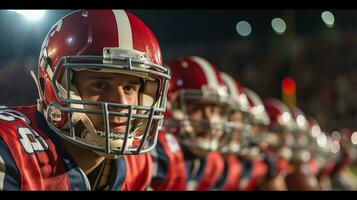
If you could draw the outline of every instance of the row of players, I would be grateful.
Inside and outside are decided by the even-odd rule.
[[[337,132],[330,136],[324,133],[314,118],[308,117],[297,107],[290,108],[281,101],[275,98],[268,98],[263,100],[252,90],[242,87],[239,81],[234,79],[228,74],[221,72],[211,63],[203,58],[194,56],[180,58],[168,64],[171,70],[172,75],[169,86],[168,97],[168,105],[164,121],[164,128],[159,134],[159,145],[151,152],[158,167],[152,182],[152,188],[160,190],[254,190],[260,189],[267,190],[315,190],[341,189],[353,189],[356,185],[350,180],[343,180],[344,186],[338,186],[331,183],[330,175],[338,181],[342,178],[337,175],[341,171],[345,172],[355,155],[356,151],[351,139],[357,136],[350,129]],[[223,88],[228,88],[226,95]]]
[[[57,22],[46,36],[40,51],[37,77],[32,73],[38,88],[39,98],[36,105],[1,107],[0,112],[0,190],[225,190],[282,189],[320,189],[320,182],[335,171],[341,171],[351,160],[353,149],[337,140],[346,153],[336,154],[330,151],[329,144],[337,146],[334,140],[320,130],[316,121],[307,119],[298,108],[290,109],[277,99],[260,100],[259,96],[249,89],[242,88],[238,81],[225,74],[203,58],[192,56],[168,63],[169,68],[162,66],[161,49],[152,31],[136,16],[124,10],[80,10],[69,14]]]

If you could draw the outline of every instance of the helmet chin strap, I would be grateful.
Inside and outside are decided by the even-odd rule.
[[[37,110],[42,113],[43,113],[44,110],[43,105],[43,94],[38,82],[38,80],[33,70],[30,71],[31,76],[33,79],[36,85],[38,91],[39,99],[37,99]]]

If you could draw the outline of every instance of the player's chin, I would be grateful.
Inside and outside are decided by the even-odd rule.
[[[122,139],[110,139],[109,142],[110,147],[111,151],[111,153],[109,154],[105,154],[105,157],[110,158],[114,158],[118,157],[119,154],[120,156],[120,150],[121,152],[123,148],[125,151],[130,150],[133,145],[133,140],[132,138],[128,138],[125,143],[125,148],[124,145],[124,140]],[[105,142],[103,141],[101,141],[101,146],[105,145]]]

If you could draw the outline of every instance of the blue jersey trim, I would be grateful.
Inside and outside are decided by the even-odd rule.
[[[5,174],[4,181],[3,190],[10,190],[14,191],[21,190],[21,183],[20,174],[15,161],[8,147],[1,137],[0,138],[0,155],[4,161],[5,163]]]
[[[112,173],[114,177],[114,182],[111,186],[110,184],[110,190],[119,191],[117,190],[122,190],[122,187],[124,183],[126,177],[127,169],[125,160],[126,159],[122,156],[118,158],[114,160],[113,159],[114,168],[115,169],[111,171],[111,175]]]
[[[218,179],[214,187],[215,190],[221,190],[224,186],[226,183],[227,179],[228,167],[229,167],[227,162],[224,158],[224,170]]]
[[[152,182],[157,182],[159,183],[165,181],[167,172],[168,170],[169,158],[165,152],[165,151],[160,141],[156,144],[158,145],[155,147],[157,152],[158,168],[157,174],[156,176],[152,178]]]

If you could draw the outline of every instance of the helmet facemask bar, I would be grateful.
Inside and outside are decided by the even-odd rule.
[[[166,105],[166,99],[168,84],[170,78],[168,69],[158,65],[129,57],[109,57],[110,62],[116,61],[124,63],[119,65],[109,64],[95,64],[92,62],[103,62],[103,57],[99,56],[69,56],[67,57],[62,57],[53,74],[52,85],[58,100],[69,107],[62,106],[55,102],[51,102],[49,106],[53,106],[61,112],[67,113],[68,121],[69,135],[64,132],[53,124],[49,123],[50,127],[58,134],[65,139],[84,147],[89,148],[95,151],[110,154],[122,155],[125,154],[138,154],[147,152],[155,147],[157,140],[157,133],[161,126]],[[125,105],[113,103],[85,101],[71,98],[73,94],[71,82],[71,72],[76,71],[85,70],[102,72],[100,70],[116,70],[120,73],[127,74],[144,78],[149,78],[145,81],[154,81],[149,79],[154,79],[157,83],[156,94],[153,95],[153,102],[150,106],[132,105]],[[74,128],[73,114],[92,114],[103,115],[104,124],[105,146],[103,147],[94,146],[75,139],[77,134]],[[109,129],[109,116],[118,116],[127,118],[125,135],[120,150],[111,149],[110,141],[111,133]],[[141,140],[136,149],[131,149],[126,146],[129,138]],[[64,80],[65,90],[57,81],[64,78],[59,78],[59,74],[63,73],[64,68],[67,78]],[[88,110],[84,109],[84,105],[93,105],[103,108],[100,110]],[[111,112],[109,108],[118,108],[128,110],[128,113]],[[133,138],[138,130],[139,129],[143,130],[139,138]],[[137,65],[145,65],[157,70],[157,71],[141,67],[137,67]],[[160,87],[163,87],[162,94],[159,94]],[[158,80],[162,80],[162,85],[160,85]],[[135,124],[137,127],[132,128]],[[89,63],[84,63],[85,60]]]

